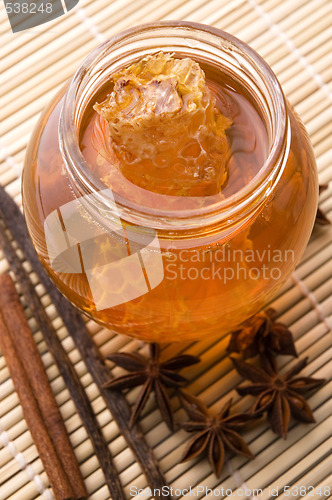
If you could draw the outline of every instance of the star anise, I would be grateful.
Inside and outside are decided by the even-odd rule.
[[[319,225],[328,225],[332,223],[322,210],[318,206],[316,216],[315,223]],[[327,183],[323,185],[319,185],[319,194],[320,194],[325,191],[328,187]]]
[[[272,307],[253,316],[243,323],[241,328],[231,333],[231,338],[226,351],[231,352],[242,353],[244,359],[256,356],[257,354],[270,353],[297,356],[292,334],[286,325],[275,321],[277,314]]]
[[[268,357],[261,358],[261,367],[250,364],[237,359],[231,358],[239,374],[253,382],[253,384],[237,388],[237,391],[241,396],[249,394],[257,397],[249,412],[259,414],[267,411],[267,417],[273,431],[278,435],[286,439],[291,415],[297,420],[308,423],[315,422],[311,409],[303,396],[305,393],[322,385],[326,381],[323,379],[316,379],[309,377],[298,377],[294,378],[307,364],[307,358],[300,360],[289,370],[283,375],[280,376],[275,358],[266,356]]]
[[[203,453],[207,454],[211,466],[216,476],[219,477],[224,463],[225,455],[225,449],[236,454],[241,454],[251,459],[254,458],[247,445],[238,432],[247,422],[256,417],[249,414],[238,413],[238,414],[229,415],[232,400],[229,400],[216,415],[211,415],[206,406],[198,399],[188,394],[181,392],[181,398],[182,404],[190,419],[181,426],[188,432],[195,432],[194,436],[190,441],[184,454],[181,461],[184,462],[190,460]]]
[[[143,385],[142,389],[133,408],[130,423],[131,427],[135,424],[152,391],[155,393],[156,400],[164,420],[170,429],[173,430],[174,424],[169,398],[166,391],[166,387],[178,389],[186,385],[188,380],[176,372],[179,370],[197,363],[201,360],[195,356],[187,355],[182,355],[163,361],[160,360],[160,345],[152,343],[150,346],[150,360],[137,353],[118,353],[106,356],[108,359],[130,372],[130,373],[116,378],[105,384],[103,387],[115,390],[121,390],[141,385]]]

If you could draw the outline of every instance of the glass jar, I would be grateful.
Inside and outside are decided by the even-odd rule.
[[[79,309],[98,322],[121,333],[146,340],[160,342],[198,340],[210,335],[226,333],[266,305],[293,271],[305,248],[312,230],[317,206],[318,188],[316,164],[307,134],[299,119],[287,103],[277,79],[267,64],[249,46],[230,35],[212,27],[189,22],[180,21],[147,24],[122,32],[96,49],[87,57],[65,89],[61,91],[43,113],[33,134],[27,151],[23,175],[23,201],[26,220],[33,243],[42,262],[57,287]],[[267,149],[264,159],[253,176],[233,193],[203,198],[191,197],[189,203],[153,193],[145,196],[108,189],[91,169],[79,148],[84,114],[98,92],[114,73],[147,55],[160,50],[203,63],[233,81],[249,95],[260,115],[266,131]]]

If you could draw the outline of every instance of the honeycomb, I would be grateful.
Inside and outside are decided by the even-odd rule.
[[[113,75],[113,90],[103,102],[95,104],[94,108],[107,123],[110,137],[109,147],[116,156],[118,165],[123,175],[135,185],[157,193],[181,196],[205,196],[219,193],[227,180],[227,162],[231,153],[225,132],[233,122],[217,109],[215,98],[206,84],[205,75],[198,63],[188,58],[176,59],[172,55],[160,53],[148,56]],[[111,181],[106,174],[102,180],[109,186]]]

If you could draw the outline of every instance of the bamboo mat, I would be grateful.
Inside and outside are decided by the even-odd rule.
[[[331,183],[320,199],[321,208],[332,218],[332,2],[327,0],[135,0],[80,0],[79,5],[66,15],[39,27],[15,34],[11,33],[9,23],[2,2],[0,13],[0,27],[2,34],[2,69],[1,96],[2,124],[0,180],[15,201],[20,204],[20,176],[26,145],[33,127],[43,107],[72,74],[82,60],[96,45],[121,30],[143,22],[165,19],[182,19],[211,24],[227,31],[246,41],[262,55],[275,71],[289,99],[303,119],[313,143],[318,165],[320,183]],[[267,488],[288,485],[323,487],[331,484],[332,461],[330,456],[332,420],[331,413],[331,382],[309,398],[317,423],[312,425],[294,424],[286,441],[277,438],[264,424],[244,435],[257,459],[250,462],[238,457],[231,460],[219,481],[214,477],[206,460],[198,460],[179,465],[178,461],[189,436],[183,431],[170,434],[153,402],[149,403],[141,422],[148,443],[152,446],[170,485],[180,489],[201,485],[211,488],[230,488],[233,492],[229,498],[240,498],[236,493],[245,485],[251,490],[261,488],[265,491],[256,498],[271,499]],[[332,291],[331,266],[332,247],[331,243],[332,227],[315,229],[300,265],[273,303],[281,318],[292,330],[300,357],[309,356],[309,364],[303,373],[317,377],[328,377],[331,370]],[[26,424],[4,360],[0,355],[0,500],[53,499],[47,478]],[[108,442],[128,498],[132,498],[130,487],[146,488],[146,481],[104,403],[83,362],[34,274],[30,272],[31,278],[83,383]],[[247,399],[240,399],[235,390],[240,379],[223,353],[228,341],[227,337],[211,341],[207,340],[182,347],[189,353],[202,356],[203,364],[190,369],[191,384],[188,389],[216,409],[232,395],[237,411],[248,407]],[[60,375],[28,310],[27,315],[84,476],[92,500],[104,500],[110,497],[91,445]],[[145,349],[139,342],[115,334],[90,321],[87,325],[102,353],[119,350],[132,351]],[[0,253],[0,274],[9,271],[6,262]],[[135,388],[128,395],[130,402],[134,402],[138,392]],[[209,495],[199,494],[192,498],[209,499]],[[310,500],[311,492],[307,489],[307,495],[301,497]],[[167,346],[167,350],[171,355],[175,346]],[[285,358],[285,369],[293,362]],[[284,493],[279,498],[287,500]],[[316,491],[315,498],[322,498]]]

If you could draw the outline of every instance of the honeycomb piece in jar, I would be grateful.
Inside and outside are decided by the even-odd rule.
[[[215,98],[206,84],[205,75],[198,63],[188,58],[176,59],[172,55],[161,52],[146,57],[113,75],[113,90],[103,102],[93,107],[107,123],[110,136],[110,147],[117,156],[120,168],[124,176],[136,185],[161,194],[189,196],[201,196],[219,193],[227,179],[227,161],[230,155],[230,151],[225,132],[233,122],[217,109]],[[102,179],[108,185],[107,175]]]

